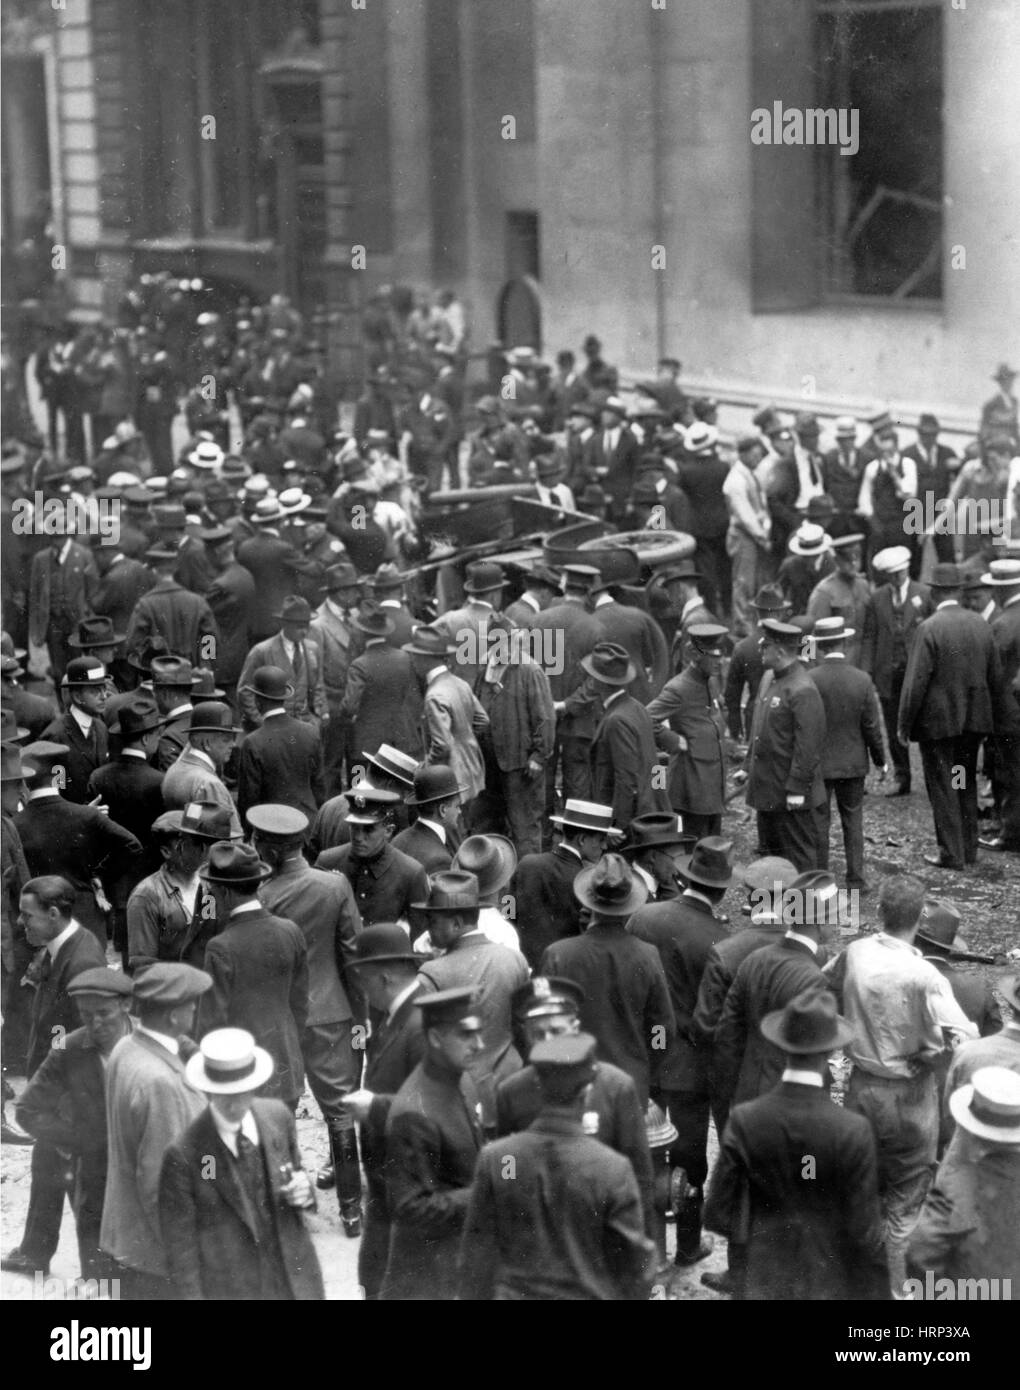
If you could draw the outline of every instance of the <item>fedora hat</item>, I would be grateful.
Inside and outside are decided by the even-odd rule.
[[[379,566],[375,573],[368,581],[374,590],[390,592],[400,589],[412,578],[414,574],[401,572],[396,565],[390,562],[385,562]]]
[[[161,715],[154,699],[142,693],[135,692],[119,708],[117,721],[109,727],[109,732],[129,741],[162,726],[166,721]]]
[[[516,849],[510,840],[503,836],[495,834],[479,834],[469,836],[462,842],[452,861],[451,869],[474,875],[478,881],[479,896],[484,898],[491,895],[508,883],[516,869],[518,859]]]
[[[463,588],[466,593],[473,594],[487,593],[503,588],[506,583],[505,571],[500,565],[485,561],[479,561],[468,564]]]
[[[291,595],[284,598],[279,612],[273,615],[274,620],[282,623],[303,624],[310,624],[313,616],[311,607],[305,598],[295,595]]]
[[[384,639],[393,633],[395,626],[394,622],[387,616],[385,611],[374,604],[363,603],[354,619],[354,625],[357,629],[368,637]]]
[[[727,887],[732,880],[734,871],[732,861],[733,841],[720,837],[705,837],[696,843],[691,854],[677,860],[677,871],[685,880],[711,887]]]
[[[979,1068],[973,1075],[971,1083],[958,1088],[949,1098],[949,1109],[957,1124],[972,1134],[987,1141],[1007,1145],[1020,1145],[1020,1075],[1003,1065]]]
[[[161,659],[170,655],[168,646],[164,638],[157,632],[145,640],[141,648],[128,653],[127,658],[128,664],[133,668],[148,677],[152,676],[152,664],[155,659]]]
[[[413,629],[411,642],[403,644],[401,649],[409,654],[434,657],[441,660],[456,652],[456,646],[450,643],[445,632],[433,626],[422,624]]]
[[[807,1054],[833,1051],[849,1042],[853,1036],[853,1029],[846,1019],[838,1014],[834,995],[827,988],[814,988],[801,992],[783,1008],[766,1014],[760,1024],[760,1031],[767,1040],[784,1052],[796,1054]]]
[[[1014,380],[1018,374],[1017,370],[1012,368],[1006,363],[1000,363],[992,377],[992,379],[998,382]]]
[[[211,669],[206,667],[200,667],[195,670],[193,677],[193,688],[192,699],[197,700],[221,700],[225,698],[225,691],[216,687],[214,675]]]
[[[355,957],[345,963],[348,968],[379,964],[391,961],[402,961],[416,965],[421,963],[421,958],[415,955],[411,947],[407,931],[397,923],[377,923],[363,929],[356,938],[354,947]]]
[[[458,782],[456,775],[448,765],[434,764],[430,766],[420,766],[413,776],[413,792],[405,797],[405,804],[419,806],[446,799],[462,793],[467,789]]]
[[[236,540],[234,534],[229,527],[223,526],[208,527],[199,531],[198,537],[207,547],[214,548],[227,542]]]
[[[961,587],[964,577],[960,566],[952,563],[941,562],[934,565],[928,582],[930,588],[956,589]]]
[[[125,640],[125,634],[115,632],[112,620],[106,616],[91,616],[79,621],[75,634],[68,642],[69,646],[84,650],[91,648],[113,647]]]
[[[153,521],[158,529],[175,531],[184,529],[186,522],[186,512],[182,505],[175,503],[163,503],[154,505],[151,510]]]
[[[817,619],[814,623],[812,636],[816,642],[836,642],[850,638],[855,635],[855,629],[846,627],[845,620],[842,616],[831,616]]]
[[[343,562],[329,566],[326,570],[324,580],[326,592],[331,593],[346,589],[358,588],[359,578],[353,565]]]
[[[916,943],[924,945],[926,956],[930,951],[937,958],[944,958],[954,952],[967,952],[969,948],[964,940],[957,935],[962,915],[954,905],[944,900],[926,899],[923,906],[919,925],[916,934]]]
[[[241,887],[258,884],[272,875],[271,867],[261,860],[253,847],[248,844],[220,841],[212,845],[206,865],[198,873],[204,881],[229,887]]]
[[[368,763],[387,776],[404,784],[409,788],[413,786],[414,777],[420,766],[418,760],[398,749],[387,744],[382,744],[374,754],[363,751],[362,755]]]
[[[68,663],[65,676],[66,683],[69,688],[101,687],[105,684],[106,676],[106,668],[102,662],[95,658],[82,656],[74,659]]]
[[[479,909],[480,892],[478,880],[473,873],[451,870],[434,873],[429,880],[429,895],[427,901],[410,905],[416,910],[426,912],[470,911]]]
[[[271,700],[283,701],[294,695],[294,687],[287,679],[286,673],[280,668],[273,665],[266,665],[256,669],[253,674],[251,683],[240,688],[244,691]]]
[[[822,526],[815,523],[803,522],[791,537],[788,543],[788,549],[796,555],[812,556],[821,554],[831,549],[832,541]]]
[[[20,782],[31,776],[35,769],[30,765],[23,765],[21,749],[11,743],[4,743],[0,748],[0,781],[5,783]]]
[[[167,687],[192,689],[194,685],[194,672],[192,664],[188,659],[171,654],[164,656],[153,655],[149,660],[148,670],[151,676],[153,687]]]
[[[192,1055],[185,1066],[185,1078],[195,1088],[208,1094],[231,1095],[257,1090],[271,1077],[275,1064],[269,1053],[257,1045],[253,1036],[245,1030],[231,1027],[213,1030],[204,1036],[197,1052]]]
[[[683,831],[681,818],[674,814],[654,812],[635,817],[628,826],[626,842],[620,847],[620,854],[630,857],[653,847],[682,845],[689,848],[695,844],[696,836]]]
[[[29,737],[31,731],[27,728],[17,725],[15,716],[12,710],[4,706],[0,712],[0,735],[4,744],[22,742]]]
[[[981,576],[982,584],[994,587],[999,586],[1020,586],[1020,559],[999,559],[990,562],[988,572]]]
[[[550,815],[549,820],[554,824],[576,828],[614,837],[622,837],[626,832],[612,825],[612,807],[579,799],[567,799],[563,813],[558,815]]]
[[[749,605],[756,610],[764,612],[776,612],[784,610],[791,606],[781,589],[773,585],[763,585],[759,589],[755,597]]]
[[[179,812],[180,822],[176,828],[179,833],[211,842],[229,841],[233,838],[231,809],[219,803],[210,801],[195,801],[189,803]]]
[[[189,733],[204,732],[235,733],[241,732],[240,726],[233,726],[233,712],[228,704],[217,701],[203,701],[196,704],[193,709]]]
[[[629,916],[647,901],[647,888],[633,872],[626,859],[621,854],[609,852],[603,855],[597,863],[581,869],[574,880],[573,889],[575,898],[600,916]]]
[[[624,687],[633,682],[637,674],[636,666],[625,648],[611,642],[601,642],[596,644],[590,654],[582,658],[580,664],[587,673],[602,682],[613,686]]]
[[[824,522],[832,519],[836,512],[834,499],[828,493],[821,493],[809,499],[805,512],[805,520],[812,522]]]

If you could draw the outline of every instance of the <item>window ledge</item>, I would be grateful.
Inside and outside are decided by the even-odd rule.
[[[277,245],[272,239],[251,240],[235,236],[207,236],[198,238],[187,237],[134,238],[128,243],[133,249],[158,254],[163,253],[178,254],[193,251],[224,251],[247,254],[268,254],[274,251]]]

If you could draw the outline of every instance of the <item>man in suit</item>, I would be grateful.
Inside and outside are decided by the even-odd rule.
[[[23,1070],[27,1047],[32,990],[21,988],[21,981],[34,955],[20,923],[20,898],[22,889],[31,876],[13,817],[20,810],[25,794],[25,772],[19,747],[4,740],[0,753],[0,927],[0,959],[2,990],[0,1006],[3,1016],[3,1047],[6,1064],[11,1071]],[[27,1143],[29,1139],[7,1123],[5,1102],[2,1111],[4,1143]]]
[[[961,572],[956,565],[936,564],[929,582],[936,611],[919,626],[909,655],[900,702],[897,730],[901,742],[918,741],[940,853],[924,860],[935,867],[961,869],[977,861],[977,753],[982,737],[993,732],[1001,685],[1001,668],[998,652],[988,627],[978,615],[960,607]]]
[[[449,669],[449,660],[457,648],[448,642],[445,632],[435,626],[422,626],[417,629],[411,642],[402,649],[411,655],[416,678],[424,696],[422,722],[424,751],[423,768],[441,764],[450,768],[462,789],[464,813],[468,817],[470,805],[484,786],[484,763],[477,736],[489,723],[488,717],[467,683]]]
[[[820,581],[831,576],[835,568],[831,538],[819,521],[805,520],[789,538],[788,553],[782,560],[777,570],[777,584],[787,601],[788,610],[793,616],[806,612],[812,594]]]
[[[139,692],[128,697],[120,708],[118,721],[110,731],[121,742],[121,751],[117,758],[98,768],[89,779],[87,794],[89,799],[99,797],[116,824],[149,827],[163,813],[162,774],[147,761],[156,747],[162,723],[155,700]],[[131,892],[140,881],[157,870],[160,864],[159,849],[143,834],[142,853],[128,864],[112,885],[111,895],[113,943],[127,961],[128,952],[126,909]]]
[[[733,647],[727,669],[723,696],[726,707],[730,737],[739,742],[745,741],[750,731],[750,724],[757,692],[764,673],[760,644],[761,634],[760,622],[769,617],[785,620],[791,610],[778,586],[768,585],[761,588],[748,606],[754,615],[753,625],[748,635],[740,639]],[[746,690],[746,706],[744,700]]]
[[[309,566],[291,544],[280,537],[278,526],[286,515],[277,499],[262,498],[255,505],[250,519],[257,529],[256,535],[238,544],[237,561],[251,573],[255,583],[256,602],[253,614],[251,636],[257,644],[267,640],[279,631],[279,616],[284,602],[297,586],[299,577],[308,573]],[[265,665],[268,658],[255,663]]]
[[[244,1030],[224,1029],[207,1034],[185,1070],[191,1085],[208,1098],[208,1106],[171,1145],[164,1160],[159,1183],[159,1218],[169,1257],[169,1282],[175,1298],[192,1301],[215,1300],[262,1301],[323,1300],[324,1292],[319,1261],[300,1212],[315,1205],[314,1187],[301,1165],[294,1118],[278,1100],[258,1098],[258,1092],[273,1072],[273,1060]]]
[[[393,1098],[423,1058],[426,1047],[418,1005],[423,990],[417,972],[421,959],[412,952],[405,928],[388,922],[366,927],[355,942],[350,967],[356,969],[358,983],[370,1008],[383,1018],[368,1038],[366,1069],[362,1087],[346,1096],[346,1108],[360,1124],[362,1157],[367,1183],[364,1228],[358,1258],[358,1277],[367,1301],[377,1301],[386,1267],[391,1226],[387,1198],[386,1124]]]
[[[386,1124],[386,1175],[388,1207],[392,1226],[388,1261],[379,1296],[383,1301],[450,1300],[456,1296],[456,1261],[481,1140],[476,1089],[468,1072],[481,1046],[481,1021],[473,1010],[475,992],[470,986],[415,995],[425,1041],[425,1054],[394,1096]]]
[[[83,929],[73,915],[75,893],[69,881],[54,874],[30,878],[21,891],[19,920],[31,948],[44,948],[35,984],[26,1067],[29,1082],[43,1066],[52,1048],[61,1048],[77,1023],[70,985],[82,972],[105,966],[104,952],[91,933]],[[67,1179],[65,1159],[58,1146],[42,1138],[32,1147],[30,1203],[20,1244],[0,1261],[2,1269],[30,1275],[37,1271],[46,1273],[57,1248]]]
[[[285,706],[293,691],[283,670],[273,666],[262,666],[253,671],[250,685],[240,688],[244,696],[252,695],[261,724],[241,740],[239,751],[237,805],[242,818],[250,808],[271,798],[303,812],[310,821],[325,798],[321,746],[318,730],[287,714]]]
[[[378,748],[383,741],[390,741],[402,751],[416,753],[420,745],[420,694],[411,659],[406,650],[394,648],[390,640],[395,628],[394,622],[380,606],[363,603],[352,624],[364,642],[364,650],[349,665],[346,688],[339,714],[349,732],[348,766],[352,765],[357,750]]]
[[[591,913],[591,922],[583,935],[553,942],[545,951],[540,968],[542,974],[574,980],[586,996],[580,1012],[582,1027],[597,1038],[599,1057],[625,1070],[633,1078],[642,1108],[647,1108],[650,1090],[656,1088],[660,1063],[672,1043],[675,1027],[668,986],[658,951],[625,930],[627,920],[644,902],[648,892],[619,854],[609,853],[579,873],[573,886],[576,897]]]
[[[766,453],[764,444],[759,435],[748,435],[739,440],[737,446],[738,461],[731,467],[722,488],[730,516],[726,545],[731,567],[734,632],[739,637],[745,635],[754,620],[749,604],[759,587],[772,573],[771,537],[772,523],[763,487],[756,473]]]
[[[311,607],[305,599],[292,595],[285,598],[276,616],[279,628],[275,636],[256,643],[248,653],[238,683],[239,703],[247,730],[260,726],[261,717],[250,689],[254,672],[261,667],[274,666],[282,670],[293,689],[285,706],[287,713],[300,720],[321,727],[329,723],[329,712],[324,688],[320,646],[316,642],[308,640],[312,615]]]
[[[361,922],[350,884],[343,874],[310,867],[302,849],[309,825],[307,815],[284,804],[265,804],[252,807],[247,814],[255,848],[274,873],[259,889],[259,899],[269,912],[299,924],[308,946],[309,997],[307,1019],[301,1039],[302,1053],[310,1087],[326,1121],[332,1156],[332,1169],[319,1180],[336,1186],[345,1233],[352,1237],[360,1233],[361,1185],[353,1120],[345,1107],[346,1096],[357,1086],[361,1061],[354,1047],[355,1016],[362,1012],[360,999],[345,982]]]
[[[468,563],[463,587],[468,600],[462,607],[448,611],[437,618],[432,626],[446,637],[451,645],[451,669],[473,689],[479,676],[484,672],[488,648],[488,630],[493,619],[500,611],[505,583],[505,573],[501,566],[487,561]]]
[[[632,660],[635,671],[632,695],[643,704],[659,693],[669,673],[669,656],[661,629],[651,616],[640,608],[619,604],[611,594],[612,579],[602,578],[593,587],[594,602],[593,617],[601,632],[601,640],[624,648]]]
[[[515,992],[528,981],[529,969],[521,952],[490,940],[479,928],[479,881],[473,874],[452,870],[431,876],[427,900],[414,904],[415,910],[425,914],[432,945],[443,953],[423,965],[421,971],[423,986],[440,992],[468,986],[477,993],[472,1009],[481,1024],[480,1045],[469,1067],[480,1100],[482,1125],[491,1132],[495,1124],[495,1089],[500,1080],[520,1069],[522,1062],[512,1037],[512,1000]]]
[[[232,702],[250,645],[256,599],[255,580],[249,571],[236,560],[234,533],[225,524],[201,530],[200,535],[215,573],[204,594],[221,637],[214,658],[216,677]]]
[[[138,839],[128,830],[95,807],[68,802],[59,794],[68,752],[67,745],[42,741],[28,745],[24,751],[32,771],[26,774],[28,797],[26,805],[13,819],[30,871],[35,875],[54,874],[69,880],[75,892],[74,912],[76,920],[89,929],[105,948],[107,937],[107,902],[120,875],[131,872],[132,862],[143,853]]]
[[[520,597],[505,607],[502,615],[516,627],[532,627],[536,617],[554,603],[559,602],[561,595],[561,582],[559,576],[549,567],[537,562],[524,569],[525,587]]]
[[[908,658],[918,627],[933,610],[926,589],[909,578],[910,550],[903,546],[883,549],[872,558],[872,567],[879,582],[865,608],[863,636],[860,651],[860,666],[873,680],[880,700],[894,775],[894,783],[884,792],[888,796],[909,795],[911,784],[909,746],[901,742],[897,735],[899,706]]]
[[[871,595],[871,589],[867,580],[859,573],[864,537],[860,532],[830,539],[836,566],[834,573],[820,580],[809,597],[806,615],[815,622],[824,617],[842,616],[848,628],[852,628],[855,634],[863,632],[864,614]],[[860,660],[860,642],[855,638],[848,641],[846,657],[848,663],[857,666]]]
[[[155,767],[164,774],[177,760],[188,743],[193,708],[191,694],[197,681],[190,660],[172,655],[154,655],[148,662],[148,676],[152,683],[153,693],[163,724],[153,761]],[[159,645],[164,648],[163,638],[158,638]]]
[[[203,1001],[200,1022],[203,1032],[222,1027],[240,1027],[252,1032],[273,1058],[275,1068],[270,1091],[295,1109],[303,1088],[304,1071],[301,1044],[309,1009],[308,947],[303,932],[293,921],[270,914],[258,899],[258,888],[272,872],[250,845],[213,844],[199,877],[211,887],[222,929],[206,946],[205,967],[214,983]]]
[[[752,721],[747,770],[736,772],[734,781],[747,783],[747,804],[757,812],[759,846],[763,853],[790,859],[802,872],[818,866],[818,809],[826,798],[821,772],[821,757],[825,734],[825,715],[821,696],[799,659],[801,628],[769,618],[762,622],[762,658],[766,673],[757,693]]]
[[[992,379],[997,383],[999,390],[983,404],[981,412],[980,429],[982,435],[1005,434],[1012,442],[1015,447],[1020,447],[1020,422],[1018,418],[1018,401],[1012,389],[1018,373],[1006,363],[1001,363]]]
[[[351,885],[362,921],[366,926],[382,922],[398,922],[406,926],[410,921],[412,904],[421,900],[428,892],[426,872],[420,862],[391,843],[393,793],[358,782],[349,795],[350,809],[347,823],[350,835],[349,843],[322,850],[315,862],[316,868],[343,874]]]
[[[709,1255],[712,1245],[702,1242],[703,1191],[708,1172],[709,1081],[708,1052],[692,1026],[700,984],[711,949],[725,937],[725,928],[715,915],[732,879],[732,842],[716,837],[700,839],[691,853],[677,860],[677,869],[686,886],[681,896],[672,902],[647,904],[637,910],[626,925],[630,934],[656,947],[663,967],[677,1031],[659,1066],[656,1090],[678,1134],[671,1148],[671,1165],[684,1170],[683,1196],[676,1212],[676,1265],[690,1265]]]
[[[407,583],[414,575],[401,572],[393,563],[383,563],[370,580],[371,593],[379,607],[393,623],[393,630],[388,637],[390,644],[398,649],[411,639],[416,622],[405,602]]]
[[[107,729],[103,717],[108,697],[107,670],[103,663],[93,656],[74,657],[67,665],[66,678],[70,702],[65,712],[52,721],[43,732],[42,739],[67,746],[61,792],[69,803],[84,804],[89,800],[88,785],[91,775],[107,761],[108,753]]]
[[[819,812],[818,867],[828,869],[831,800],[834,795],[841,820],[846,861],[846,888],[865,890],[863,812],[864,784],[868,769],[868,757],[884,779],[887,771],[881,729],[877,694],[870,675],[847,663],[845,647],[854,630],[846,628],[843,617],[819,618],[812,635],[823,660],[808,673],[822,697],[826,723],[826,734],[821,757],[821,769],[826,795]]]
[[[10,712],[17,726],[27,729],[31,738],[36,739],[42,737],[42,731],[55,719],[57,707],[52,699],[26,691],[17,682],[26,674],[18,658],[4,654],[0,659],[0,703],[3,709]]]
[[[761,1036],[759,1025],[768,1012],[784,1007],[798,994],[808,989],[829,987],[821,968],[825,958],[821,943],[832,913],[833,883],[829,874],[816,870],[801,874],[783,894],[783,918],[786,930],[782,937],[749,954],[739,965],[725,1000],[714,1037],[713,1071],[718,1082],[719,1116],[724,1123],[733,1105],[766,1093],[779,1080],[782,1068],[781,1054]]]
[[[612,519],[621,525],[625,518],[628,499],[634,482],[639,448],[638,440],[626,424],[626,407],[620,397],[610,395],[602,401],[598,428],[588,441],[582,463],[582,468],[589,478],[599,481],[609,495]]]
[[[199,968],[205,957],[205,947],[217,929],[216,908],[210,891],[197,876],[213,843],[232,837],[230,813],[216,802],[194,802],[182,809],[163,812],[152,824],[148,837],[162,860],[159,868],[136,885],[128,900],[126,911],[128,968],[135,974],[158,961],[187,963]]]
[[[324,600],[313,616],[309,631],[309,639],[319,644],[321,655],[320,663],[329,719],[325,729],[323,754],[326,786],[330,795],[337,795],[342,784],[344,765],[349,753],[349,728],[342,716],[348,673],[354,652],[355,640],[352,614],[356,607],[359,590],[358,577],[354,567],[346,562],[327,567],[324,579],[326,592]]]
[[[146,558],[157,579],[153,587],[138,600],[129,623],[126,642],[128,653],[139,653],[149,638],[157,634],[166,642],[168,652],[185,657],[197,665],[205,665],[215,660],[220,641],[220,632],[206,599],[183,587],[173,576],[179,552],[160,545],[146,551]]]
[[[976,1039],[965,1040],[952,1052],[942,1095],[943,1121],[950,1137],[956,1121],[948,1107],[948,1100],[959,1087],[972,1081],[976,1071],[985,1066],[1002,1066],[1020,1075],[1020,974],[1005,980],[1000,987],[1006,1006],[1003,1027],[998,1031]]]
[[[628,1160],[581,1130],[595,1069],[595,1038],[581,1033],[538,1042],[531,1052],[542,1095],[541,1112],[525,1132],[486,1146],[479,1156],[462,1242],[460,1264],[460,1298],[481,1300],[562,1298],[605,1301],[647,1299],[656,1265],[654,1244],[644,1233],[644,1220],[636,1178]],[[518,1180],[512,1185],[503,1181],[508,1156]]]
[[[38,1140],[70,1155],[73,1180],[70,1196],[75,1215],[81,1273],[83,1279],[108,1278],[112,1271],[99,1246],[107,1167],[107,1141],[105,1095],[105,1066],[116,1043],[131,1032],[130,1005],[133,985],[125,973],[100,966],[82,971],[70,981],[67,991],[74,1002],[82,1026],[67,1034],[60,1047],[52,1047],[18,1099],[16,1114],[19,1124]]]
[[[543,853],[521,856],[512,885],[522,951],[532,969],[537,969],[547,947],[559,939],[578,935],[583,929],[583,909],[574,892],[574,882],[583,867],[597,863],[606,850],[611,837],[621,839],[625,832],[612,825],[612,807],[568,798],[563,813],[551,817],[553,824],[560,828],[561,838],[554,848]]]
[[[1020,559],[991,560],[988,573],[981,577],[1000,597],[1002,610],[990,625],[991,636],[998,655],[1001,681],[998,693],[999,718],[993,743],[994,755],[992,782],[1000,817],[1000,829],[998,835],[978,841],[986,849],[1020,853],[1020,704],[1011,697],[1011,688],[1020,670]]]
[[[730,1241],[730,1267],[739,1271],[736,1294],[740,1299],[838,1300],[851,1299],[879,1301],[888,1298],[888,1277],[882,1243],[875,1140],[865,1119],[831,1103],[825,1089],[829,1054],[850,1039],[851,1028],[836,1012],[834,997],[823,990],[804,991],[760,1020],[761,1033],[784,1058],[779,1084],[769,1092],[734,1108],[722,1139],[720,1155],[709,1187],[705,1223]]]
[[[856,447],[857,423],[852,416],[840,416],[834,422],[836,445],[824,454],[822,460],[822,477],[825,494],[831,497],[835,506],[835,514],[845,528],[852,529],[859,520],[857,509],[861,481],[865,460],[860,450]]]
[[[214,801],[229,811],[231,818],[231,835],[239,837],[242,830],[234,803],[221,777],[240,728],[233,724],[233,713],[227,704],[217,701],[202,701],[194,706],[188,741],[182,753],[164,775],[163,798],[166,809],[181,809],[195,801]]]
[[[692,659],[683,671],[668,681],[661,691],[646,707],[656,729],[657,744],[671,753],[667,790],[670,806],[680,815],[684,830],[697,838],[720,834],[726,788],[725,719],[718,685],[727,629],[719,625],[697,624],[687,630]]]
[[[428,875],[448,869],[462,838],[459,820],[459,809],[464,788],[450,767],[436,764],[430,767],[421,766],[414,775],[413,791],[405,797],[406,805],[417,810],[416,821],[393,837],[393,846],[420,864]]]
[[[99,577],[93,557],[88,547],[68,537],[59,535],[51,537],[46,547],[32,557],[29,584],[28,633],[31,646],[47,646],[53,680],[58,687],[73,651],[69,641],[81,618],[91,612],[99,583]]]
[[[645,708],[629,691],[637,676],[636,665],[625,648],[609,642],[600,642],[580,664],[592,679],[602,703],[603,712],[591,749],[593,795],[600,803],[612,806],[614,822],[627,826],[636,816],[657,811],[667,813],[671,810],[663,776],[655,766],[658,760],[652,721]]]
[[[594,566],[570,564],[563,567],[563,596],[535,615],[529,626],[540,633],[543,653],[554,652],[561,658],[545,665],[557,719],[556,741],[553,758],[546,772],[547,814],[555,808],[556,771],[559,767],[563,799],[588,800],[591,796],[590,748],[598,720],[597,704],[580,664],[600,639],[602,630],[590,612],[592,586],[601,576]]]
[[[663,616],[663,620],[675,625],[669,653],[668,669],[674,673],[680,670],[688,654],[688,634],[692,625],[714,624],[718,621],[708,608],[699,590],[702,577],[693,558],[660,569],[655,576],[655,585],[650,590],[650,594],[664,593],[670,611]]]
[[[923,503],[925,515],[938,511],[949,493],[952,476],[961,463],[952,449],[938,442],[940,427],[938,419],[932,413],[926,412],[919,417],[917,428],[917,442],[903,450],[903,458],[911,460],[917,468],[917,494]],[[953,538],[937,529],[933,535],[933,543],[937,560],[943,562],[953,562]],[[919,569],[922,551],[919,544],[914,553],[915,566]]]

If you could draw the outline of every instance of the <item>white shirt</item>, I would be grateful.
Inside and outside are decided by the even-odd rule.
[[[64,943],[80,929],[80,924],[72,918],[68,924],[57,936],[47,943],[46,947],[51,960],[55,959],[57,953]]]
[[[813,955],[817,955],[818,948],[817,944],[812,939],[789,929],[785,934],[786,939],[795,941],[809,948]]]
[[[137,758],[143,761],[147,761],[145,753],[142,750],[134,748],[123,748],[120,756]]]
[[[183,714],[191,713],[193,707],[190,701],[186,701],[181,704],[173,708],[166,717],[167,721],[172,720]]]
[[[447,671],[446,665],[438,665],[430,670],[427,674],[426,679],[426,685],[431,685],[435,679]]]
[[[605,591],[599,594],[595,601],[595,608],[597,608],[615,602],[615,600],[609,592]]]
[[[89,738],[93,723],[93,717],[72,703],[70,706],[70,712],[75,722],[80,729],[84,737]]]
[[[289,662],[293,666],[295,650],[296,644],[285,637],[281,635],[281,639],[284,650]]]
[[[394,999],[390,1004],[387,1016],[387,1021],[392,1021],[400,1007],[418,987],[419,982],[416,976]]]
[[[189,742],[188,747],[189,753],[203,762],[215,773],[216,771],[215,765],[210,757],[203,751],[194,747]]]
[[[427,817],[419,816],[417,823],[427,826],[435,832],[445,846],[447,843],[447,834],[444,826],[439,822]]]
[[[214,1106],[209,1105],[214,1124],[221,1139],[234,1157],[238,1158],[238,1134],[242,1132],[254,1147],[259,1148],[259,1138],[252,1111],[247,1111],[239,1124],[229,1124]]]
[[[822,1088],[823,1082],[821,1075],[814,1071],[799,1069],[795,1067],[787,1067],[783,1072],[781,1078],[782,1082],[790,1082]]]
[[[495,906],[490,905],[479,908],[478,929],[487,939],[496,943],[519,951],[520,947],[519,935],[515,929]]]
[[[636,875],[638,875],[648,889],[649,897],[653,897],[657,894],[659,886],[654,877],[640,865],[634,863],[632,867]]]
[[[260,911],[262,908],[262,903],[257,900],[243,903],[233,909],[229,915],[231,919],[241,914]]]
[[[28,796],[28,801],[33,801],[52,796],[59,796],[59,792],[57,788],[53,787],[45,787],[29,791]]]
[[[603,707],[608,708],[614,701],[623,696],[626,692],[626,687],[621,687],[616,689],[608,696],[603,701]]]
[[[958,599],[949,599],[941,602],[936,606],[936,611],[939,611],[949,606],[958,606]]]
[[[174,1055],[179,1055],[180,1049],[179,1039],[139,1024],[135,1032],[149,1036]]]
[[[57,558],[58,564],[63,565],[68,557],[72,542],[70,537],[65,541],[58,554]]]
[[[286,709],[282,706],[268,709],[263,712],[263,721],[267,720],[271,717],[286,714]]]

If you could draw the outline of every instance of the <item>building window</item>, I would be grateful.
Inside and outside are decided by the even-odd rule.
[[[943,110],[942,12],[940,6],[863,3],[859,0],[835,4],[823,0],[818,6],[816,29],[821,107],[859,111],[856,152],[843,156],[837,146],[819,146],[825,292],[838,296],[879,296],[895,300],[939,300],[942,294]]]
[[[537,280],[541,279],[540,265],[539,218],[537,212],[525,211],[514,211],[506,213],[506,248],[507,278],[514,279],[523,276],[530,276]]]

